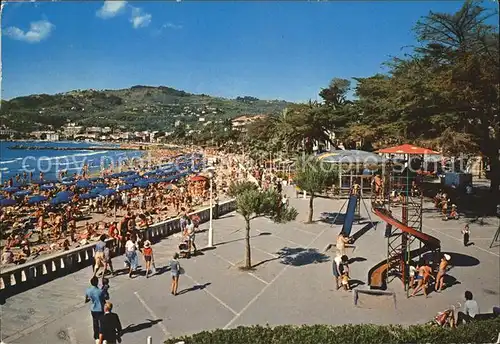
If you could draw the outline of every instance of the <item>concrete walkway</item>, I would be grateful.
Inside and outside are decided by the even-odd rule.
[[[214,222],[216,249],[204,251],[202,255],[181,262],[186,273],[180,277],[180,295],[175,297],[170,294],[170,275],[164,268],[176,250],[179,239],[172,237],[154,245],[156,264],[162,273],[147,279],[141,276],[130,280],[125,274],[111,278],[110,296],[124,327],[128,328],[122,343],[142,344],[150,334],[156,343],[161,343],[165,337],[194,333],[204,330],[254,324],[292,324],[397,323],[410,324],[428,321],[437,312],[462,299],[464,290],[472,290],[483,312],[491,311],[491,306],[500,304],[499,289],[500,247],[488,249],[491,239],[498,225],[495,219],[488,219],[484,226],[471,225],[473,246],[462,247],[460,231],[463,222],[443,222],[431,209],[426,212],[424,231],[441,239],[443,252],[450,252],[458,259],[449,273],[458,283],[441,293],[432,293],[427,301],[423,296],[408,299],[398,279],[388,285],[396,294],[396,308],[389,300],[365,295],[357,308],[353,303],[353,293],[335,290],[331,270],[332,252],[323,253],[324,248],[333,241],[342,226],[318,222],[311,224],[302,223],[307,218],[308,200],[291,197],[291,204],[299,210],[299,219],[291,223],[277,225],[266,219],[252,220],[252,260],[256,268],[251,273],[238,270],[244,259],[244,222],[237,213],[229,214]],[[12,297],[2,306],[1,339],[8,344],[23,344],[92,343],[92,325],[88,304],[83,303],[85,289],[92,274],[90,267]],[[366,289],[367,275],[370,268],[386,258],[386,241],[383,237],[385,224],[380,223],[377,227],[370,229],[356,241],[356,249],[348,255],[354,261],[351,265],[351,276],[358,289]],[[323,212],[337,212],[343,204],[343,200],[317,199],[315,203],[315,219]],[[197,245],[202,248],[208,240],[205,232],[197,235]],[[115,268],[123,268],[123,257],[116,257],[114,261]],[[367,222],[354,225],[353,233],[366,226]],[[362,208],[362,216],[368,219],[368,214]],[[200,228],[207,229],[208,223]]]

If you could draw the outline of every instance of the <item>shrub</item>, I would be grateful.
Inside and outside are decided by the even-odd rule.
[[[328,325],[296,326],[291,325],[272,327],[266,326],[238,327],[234,329],[206,331],[190,336],[167,340],[164,344],[174,344],[182,340],[187,344],[352,344],[367,343],[371,344],[436,343],[442,344],[451,343],[495,343],[500,332],[500,318],[467,324],[454,329],[449,329],[426,325],[415,325],[407,327],[390,325],[384,326],[367,324],[363,325],[354,325],[332,326]]]

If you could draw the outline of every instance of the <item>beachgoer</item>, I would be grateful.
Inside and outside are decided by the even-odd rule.
[[[418,281],[417,286],[414,290],[412,294],[409,296],[411,297],[415,296],[418,291],[423,290],[425,297],[427,297],[427,290],[429,282],[431,278],[435,278],[432,275],[432,270],[430,266],[426,263],[424,262],[420,262],[418,268],[418,277],[416,277],[417,281]]]
[[[91,302],[91,305],[90,309],[93,322],[93,336],[96,341],[99,339],[99,320],[103,314],[103,300],[104,302],[102,290],[98,288],[98,278],[94,276],[90,281],[91,286],[86,290],[85,297],[85,303]]]
[[[345,255],[342,256],[338,255],[334,258],[333,262],[332,267],[333,276],[335,277],[336,284],[336,288],[337,290],[342,286],[338,283],[340,282],[339,278],[341,277],[343,273],[344,267],[348,262],[348,257]]]
[[[193,220],[192,222],[189,218],[188,223],[186,226],[186,232],[188,237],[189,247],[189,251],[193,250],[194,254],[196,254],[197,250],[195,243],[195,230]]]
[[[463,242],[463,243],[466,248],[469,244],[470,234],[470,229],[468,224],[467,223],[463,229],[462,228]]]
[[[175,297],[177,294],[178,284],[181,267],[179,261],[178,262],[179,254],[175,253],[172,260],[170,262],[170,268],[172,279],[171,288],[171,292]]]
[[[100,236],[99,240],[95,246],[94,249],[95,253],[94,254],[95,265],[94,266],[94,276],[96,276],[98,272],[101,267],[105,268],[105,263],[104,250],[106,246],[105,239],[106,239],[106,235],[104,234]],[[104,276],[105,271],[104,269],[103,274]]]
[[[151,242],[147,239],[144,243],[144,247],[142,251],[144,258],[145,262],[146,276],[147,279],[149,276],[149,274],[153,260],[153,251],[151,246]]]
[[[102,292],[102,296],[104,300],[109,300],[110,297],[109,292],[110,285],[109,284],[109,279],[107,278],[103,278],[102,280],[102,284],[101,288]]]
[[[139,249],[137,242],[137,237],[133,233],[127,241],[125,245],[125,253],[129,267],[129,277],[132,278],[133,271],[134,273],[137,268],[138,262],[137,254],[137,250]]]
[[[473,301],[473,296],[472,292],[466,290],[464,296],[466,301],[465,302],[463,308],[463,312],[459,311],[457,315],[457,319],[456,326],[461,325],[465,322],[466,323],[471,321],[475,319],[478,314],[480,314],[480,311],[478,303],[474,300]]]
[[[444,278],[445,278],[448,265],[451,258],[448,254],[444,254],[444,255],[441,260],[439,267],[439,270],[436,279],[435,287],[435,291],[441,291],[444,286],[445,286],[444,282]]]

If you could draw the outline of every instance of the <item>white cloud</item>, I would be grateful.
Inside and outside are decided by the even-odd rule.
[[[13,39],[30,43],[37,43],[49,37],[55,26],[47,20],[39,20],[41,21],[31,22],[29,30],[25,32],[25,31],[17,27],[8,27],[5,31],[5,35]]]
[[[114,0],[106,0],[103,5],[96,13],[97,16],[103,19],[106,19],[114,17],[121,13],[125,8],[127,3],[126,1]]]
[[[143,10],[139,8],[133,7],[132,10],[132,15],[130,19],[130,21],[135,29],[146,27],[150,24],[152,19],[152,15],[143,11]]]

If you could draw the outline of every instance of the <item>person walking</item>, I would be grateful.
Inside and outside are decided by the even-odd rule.
[[[172,278],[171,287],[171,292],[175,297],[177,294],[179,277],[181,269],[181,267],[179,261],[178,262],[179,254],[175,253],[172,260],[170,262],[170,269]]]
[[[445,253],[441,260],[438,273],[436,277],[435,290],[436,292],[440,292],[443,288],[445,286],[444,282],[444,278],[445,278],[448,265],[451,258],[452,257]]]
[[[129,267],[129,277],[132,278],[133,273],[136,271],[138,263],[137,251],[138,249],[137,238],[135,234],[132,234],[127,241],[125,245],[125,253],[126,257]]]
[[[418,283],[416,288],[414,290],[410,297],[413,297],[422,289],[426,299],[428,295],[427,292],[428,285],[431,278],[434,278],[432,274],[432,270],[430,266],[425,262],[420,262],[418,265],[418,274],[419,278],[417,278]]]
[[[153,251],[151,246],[151,242],[147,239],[144,243],[144,247],[142,251],[144,258],[145,262],[146,276],[147,279],[149,276],[149,272],[152,271],[152,267],[151,269],[152,263],[154,268],[154,266]]]
[[[95,276],[93,276],[90,281],[91,286],[86,290],[85,297],[85,303],[91,302],[91,306],[90,308],[93,324],[93,337],[97,344],[98,343],[99,337],[99,320],[103,314],[103,305],[104,299],[102,290],[98,286],[98,278]]]
[[[94,276],[97,276],[99,270],[102,266],[104,268],[103,273],[103,277],[106,271],[105,268],[105,260],[104,251],[106,247],[105,238],[106,240],[106,235],[102,234],[94,248],[95,253],[94,254],[94,258],[95,262],[94,267]]]
[[[192,250],[194,250],[193,253],[195,256],[197,252],[197,249],[195,243],[195,227],[193,221],[189,219],[188,222],[188,224],[186,226],[186,230],[188,238],[189,246],[189,252],[191,253]]]
[[[99,338],[98,344],[115,344],[121,342],[121,336],[122,328],[121,323],[119,317],[116,313],[112,313],[113,305],[111,302],[106,302],[104,306],[104,315],[100,319]]]
[[[463,242],[463,243],[466,248],[469,244],[470,234],[470,229],[468,224],[467,223],[463,229],[462,228]]]

